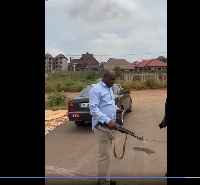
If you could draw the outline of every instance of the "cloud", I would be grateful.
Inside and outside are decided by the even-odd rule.
[[[48,0],[52,2],[48,4],[47,9],[52,6],[57,6],[61,11],[65,12],[66,16],[61,19],[57,19],[57,21],[61,21],[66,24],[70,24],[70,26],[80,28],[84,31],[84,30],[88,31],[89,29],[93,30],[100,29],[125,29],[129,27],[136,27],[141,24],[148,24],[156,21],[160,17],[161,21],[163,21],[162,16],[163,18],[163,9],[159,8],[158,9],[152,8],[155,4],[148,4],[152,6],[145,7],[142,0]],[[156,4],[160,4],[158,2],[164,0],[156,0]],[[55,8],[50,10],[54,13]],[[156,15],[156,20],[155,18]]]
[[[147,32],[146,30],[141,27],[136,28],[138,29],[133,29],[127,34],[123,37],[118,35],[115,33],[104,33],[104,32],[100,34],[99,38],[93,39],[88,43],[88,47],[91,52],[98,55],[100,54],[103,55],[109,55],[122,58],[126,57],[128,57],[124,55],[130,54],[132,55],[140,53],[147,53],[147,52],[151,53],[155,53],[155,54],[151,56],[159,55],[159,52],[166,51],[167,49],[167,40],[165,34],[166,31],[158,27],[151,30],[151,29]]]
[[[159,56],[161,52],[167,52],[167,0],[49,0],[46,2],[45,13],[45,42],[46,50],[51,51],[57,54],[63,52],[73,55],[80,55],[88,52],[95,55],[108,55],[107,58],[100,57],[100,60],[107,61],[110,57],[121,58],[125,58],[130,61],[139,60],[143,57],[147,59],[155,56]],[[150,54],[144,54],[146,53],[152,53]]]
[[[72,30],[66,30],[68,29],[64,30],[60,36],[60,38],[67,42],[74,42],[72,41],[76,42],[77,37],[76,33],[71,31]]]
[[[125,22],[130,22],[147,20],[149,17],[145,11],[143,10],[142,6],[138,0],[125,0],[127,1],[121,0],[58,0],[52,1],[54,0],[48,0],[53,2],[50,3],[50,5],[46,4],[47,6],[54,7],[60,7],[61,9],[65,9],[67,14],[68,14],[74,19],[85,22],[98,23],[106,24],[107,23],[113,23],[121,21],[122,23]]]
[[[90,52],[91,51],[96,54],[112,54],[123,53],[124,47],[124,45],[126,41],[122,38],[121,38],[115,33],[101,33],[101,34],[100,38],[94,39],[90,41],[88,45],[89,45]]]

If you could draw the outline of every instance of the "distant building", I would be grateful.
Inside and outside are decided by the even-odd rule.
[[[120,71],[133,71],[134,69],[134,68],[133,64],[128,62],[124,59],[120,59],[110,58],[107,62],[103,64],[103,68],[105,69],[112,70],[117,66],[122,70]]]
[[[54,59],[51,55],[47,53],[46,55],[45,53],[45,74],[48,74],[53,72]]]
[[[100,71],[100,68],[99,63],[93,56],[93,54],[89,54],[88,51],[86,54],[82,54],[82,57],[79,59],[71,59],[71,56],[70,59],[70,65],[69,70],[72,71]]]
[[[62,54],[57,55],[54,59],[48,52],[46,55],[45,53],[45,74],[53,73],[54,71],[67,70],[68,68],[68,58],[66,57]]]
[[[153,59],[149,60],[143,60],[138,64],[135,66],[134,66],[137,71],[139,71],[145,68],[149,70],[160,71],[165,70],[163,69],[167,69],[167,63],[161,61],[156,59]]]
[[[135,66],[141,62],[138,61],[136,61],[132,63],[133,65],[134,66]]]
[[[54,69],[57,70],[67,70],[68,68],[68,58],[63,55],[64,54],[60,54],[55,57]]]

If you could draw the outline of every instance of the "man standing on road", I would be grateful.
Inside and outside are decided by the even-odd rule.
[[[112,130],[116,130],[118,129],[116,123],[115,125],[116,117],[116,111],[120,110],[115,104],[115,100],[113,92],[111,88],[114,84],[114,80],[116,80],[116,75],[114,71],[110,70],[104,70],[102,78],[98,83],[93,86],[89,93],[89,105],[90,113],[92,116],[92,129],[98,141],[98,150],[99,148],[98,157],[98,177],[108,177],[106,178],[100,178],[97,180],[97,184],[102,185],[114,185],[117,183],[114,181],[110,180],[109,176],[110,156],[110,155],[112,140],[109,140],[106,132],[102,130],[98,129],[95,128],[95,125],[99,122],[106,124]]]
[[[167,125],[167,99],[166,97],[165,108],[165,114],[162,121],[159,125],[160,129],[163,128],[165,128]],[[167,171],[165,174],[166,178],[167,176]]]

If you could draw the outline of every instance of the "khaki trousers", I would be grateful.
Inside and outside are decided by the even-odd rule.
[[[98,141],[98,177],[109,177],[109,173],[110,159],[110,155],[112,143],[113,142],[109,140],[105,131],[98,129],[94,128],[94,133]],[[97,180],[100,185],[110,185],[110,178],[99,178]]]

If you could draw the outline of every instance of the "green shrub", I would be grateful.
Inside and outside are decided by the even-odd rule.
[[[100,73],[91,72],[87,72],[86,74],[85,72],[85,76],[84,79],[85,77],[85,82],[95,82],[96,80],[96,79],[100,78]],[[80,79],[79,78],[79,80],[80,80]]]
[[[121,81],[120,85],[125,89],[123,90],[132,90],[132,82],[130,81]]]
[[[49,94],[46,99],[48,101],[45,103],[51,107],[63,105],[66,105],[66,103],[69,98],[67,95],[65,95],[63,91],[61,92],[57,92],[57,91],[53,93],[51,93]]]
[[[97,83],[101,77],[100,73],[96,72],[86,72],[82,73],[73,73],[59,74],[61,73],[49,74],[45,79],[45,91],[46,93],[55,92],[63,92],[61,91],[68,92],[79,92],[87,85],[89,85],[93,83]],[[162,77],[158,75],[158,76],[160,80],[155,79],[155,77],[153,73],[149,71],[149,73],[144,73],[143,71],[144,74],[148,74],[148,77],[146,77],[146,81],[142,80],[141,76],[134,75],[132,81],[128,81],[120,80],[119,78],[114,82],[118,84],[119,84],[126,90],[135,90],[150,89],[163,88],[167,88],[167,82],[166,80],[164,81],[161,79]]]
[[[157,88],[167,88],[167,81],[158,80],[157,83]]]
[[[137,90],[141,90],[149,88],[146,86],[146,82],[144,81],[140,81],[136,80],[138,81],[133,81],[132,84],[132,89]]]
[[[141,81],[142,79],[143,78],[139,75],[134,75],[132,81]]]
[[[158,86],[158,80],[155,79],[155,76],[151,75],[149,75],[146,80],[145,82],[146,86],[150,89],[156,89]]]

